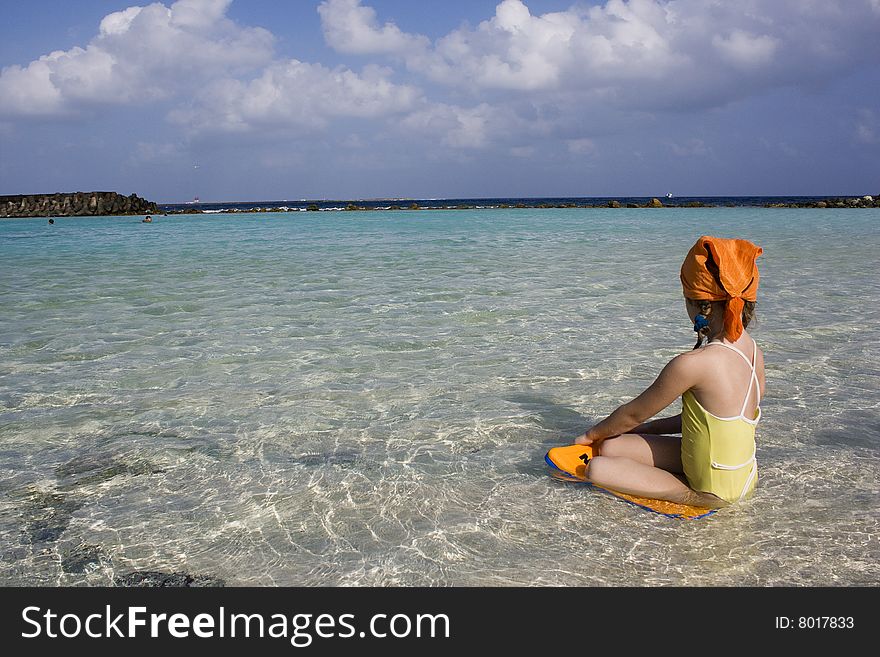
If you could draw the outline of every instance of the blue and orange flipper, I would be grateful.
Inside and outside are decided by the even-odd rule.
[[[667,517],[683,519],[700,519],[714,514],[716,510],[707,508],[680,504],[663,500],[645,498],[615,491],[601,487],[588,481],[586,477],[586,466],[594,456],[594,447],[587,445],[569,445],[550,449],[545,456],[545,461],[553,470],[552,475],[557,479],[569,482],[586,484],[624,500],[638,507]]]
[[[545,460],[549,465],[562,473],[580,481],[586,482],[586,477],[585,472],[587,463],[593,458],[594,450],[592,446],[588,445],[570,445],[567,446],[551,448],[545,456]]]

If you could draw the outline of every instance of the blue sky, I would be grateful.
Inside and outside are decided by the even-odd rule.
[[[313,198],[548,196],[877,194],[880,186],[880,0],[744,0],[730,4],[698,0],[538,0],[468,1],[342,0],[279,2],[267,0],[179,0],[140,5],[110,0],[3,2],[5,33],[0,48],[0,194],[103,190],[137,194],[159,202]]]

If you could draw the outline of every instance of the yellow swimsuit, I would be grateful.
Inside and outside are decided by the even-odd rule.
[[[756,342],[751,360],[737,348],[721,342],[712,342],[705,346],[717,345],[736,351],[751,367],[751,377],[740,414],[734,417],[723,418],[713,415],[703,408],[689,390],[682,395],[682,437],[681,458],[684,472],[691,489],[711,493],[729,502],[741,501],[752,494],[757,482],[757,472],[755,432],[761,414],[760,405],[760,388],[755,370],[757,347]],[[744,416],[753,381],[756,385],[757,406],[753,420]]]

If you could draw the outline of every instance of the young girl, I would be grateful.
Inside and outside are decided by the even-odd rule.
[[[755,429],[760,417],[760,402],[764,392],[763,354],[745,330],[753,317],[759,278],[756,260],[763,250],[747,240],[700,237],[688,254],[680,270],[686,309],[699,338],[694,350],[671,359],[651,386],[576,439],[576,444],[593,446],[594,457],[587,462],[585,476],[591,482],[608,489],[639,496],[716,509],[749,496],[756,486]],[[682,396],[682,414],[642,423]]]

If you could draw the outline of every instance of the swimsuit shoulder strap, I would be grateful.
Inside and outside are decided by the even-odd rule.
[[[737,353],[740,357],[744,359],[751,369],[754,369],[754,360],[756,356],[756,351],[757,347],[756,342],[753,341],[755,348],[755,352],[753,358],[749,359],[741,350],[736,347],[732,345],[721,342],[709,342],[706,346],[711,346],[715,345],[723,347],[733,351]]]
[[[756,372],[757,356],[757,343],[753,338],[753,354],[751,368],[752,366],[752,379],[754,380],[756,387],[756,402],[758,406],[760,406],[761,398],[760,384],[759,383]]]
[[[753,339],[753,356],[750,360],[741,350],[734,346],[721,342],[709,342],[706,346],[716,345],[724,347],[737,353],[750,367],[751,375],[748,387],[740,414],[741,417],[744,417],[753,381],[756,385],[756,405],[760,407],[760,386],[757,378],[756,371],[757,343]]]

